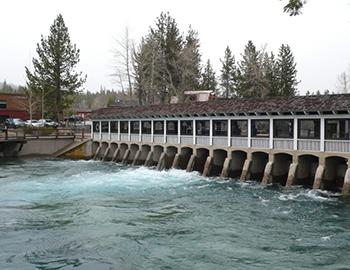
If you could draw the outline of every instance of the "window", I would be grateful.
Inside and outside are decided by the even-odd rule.
[[[167,124],[167,134],[170,135],[177,135],[178,133],[178,121],[168,121],[166,122]]]
[[[139,125],[139,121],[131,121],[130,124],[130,133],[135,134],[139,134],[140,127]]]
[[[118,121],[112,121],[110,122],[111,126],[111,133],[118,133]]]
[[[350,120],[348,119],[326,119],[325,122],[325,139],[332,140],[349,140],[349,124]]]
[[[93,121],[93,132],[99,132],[100,128],[100,122],[98,121]]]
[[[120,133],[128,133],[128,121],[120,121]]]
[[[269,120],[252,120],[251,123],[251,136],[254,137],[265,138],[269,137]]]
[[[319,139],[320,137],[320,119],[300,119],[298,122],[298,137],[302,139]]]
[[[107,133],[108,131],[108,122],[106,121],[102,121],[101,124],[102,131],[103,133]]]
[[[214,120],[213,123],[213,136],[228,136],[228,121],[226,120]]]
[[[208,120],[196,120],[196,135],[201,136],[209,136],[210,132],[210,121]]]
[[[6,109],[7,107],[7,102],[3,100],[0,100],[0,109]]]
[[[193,135],[193,121],[189,121],[185,120],[187,121],[180,121],[181,133],[181,135]]]
[[[142,133],[145,134],[151,134],[151,121],[143,121],[141,122],[142,128]]]
[[[274,130],[273,134],[274,138],[293,138],[293,119],[280,119],[276,120],[273,120],[273,130]]]
[[[164,121],[154,121],[154,134],[164,134]]]
[[[234,137],[247,137],[248,135],[248,121],[246,120],[231,120],[231,136]]]

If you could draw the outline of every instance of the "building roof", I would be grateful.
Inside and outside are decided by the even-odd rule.
[[[244,115],[266,115],[301,114],[328,114],[347,113],[350,109],[350,94],[338,94],[334,95],[319,95],[305,96],[283,97],[248,98],[217,99],[204,102],[194,102],[178,104],[154,105],[144,106],[118,107],[102,108],[94,111],[92,115],[92,119],[136,118],[174,117],[201,116]]]

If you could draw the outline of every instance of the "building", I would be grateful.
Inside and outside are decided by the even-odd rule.
[[[27,99],[25,95],[20,93],[0,93],[0,121],[4,121],[7,118],[19,118],[23,120],[29,119],[29,115],[26,109],[28,103]]]
[[[92,137],[97,156],[138,164],[152,164],[162,168],[172,167],[199,171],[206,175],[218,175],[243,179],[255,179],[265,184],[277,182],[283,185],[301,185],[330,190],[341,190],[345,192],[349,189],[350,171],[348,165],[350,154],[350,93],[339,95],[307,96],[262,98],[240,98],[225,100],[219,99],[203,102],[118,108],[106,108],[95,111],[92,115],[93,123]]]

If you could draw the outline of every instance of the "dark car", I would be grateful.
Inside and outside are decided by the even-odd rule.
[[[7,118],[5,122],[5,126],[8,128],[14,128],[25,127],[25,122],[22,120],[18,118]]]

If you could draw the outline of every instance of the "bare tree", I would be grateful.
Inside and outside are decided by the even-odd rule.
[[[337,81],[336,88],[339,93],[348,93],[350,89],[350,76],[345,72],[343,72],[338,76]]]
[[[116,79],[117,85],[118,83],[121,88],[123,92],[126,84],[127,86],[127,92],[130,99],[133,97],[133,83],[134,79],[133,74],[134,73],[133,68],[133,57],[132,57],[134,49],[134,45],[132,41],[129,36],[129,31],[126,26],[124,35],[121,39],[117,40],[117,47],[114,52],[114,57],[116,62],[115,71],[113,75]]]

